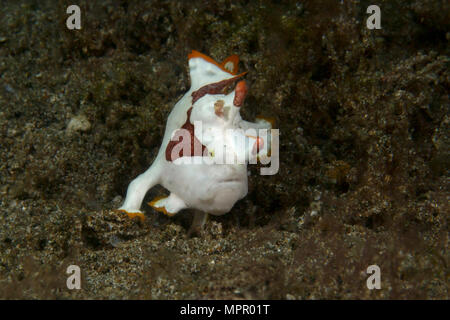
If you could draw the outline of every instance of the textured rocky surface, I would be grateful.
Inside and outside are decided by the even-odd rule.
[[[217,1],[213,3],[153,1],[78,1],[82,11],[82,30],[72,32],[65,27],[67,1],[8,1],[0,6],[0,298],[136,298],[141,299],[214,298],[301,299],[324,298],[448,298],[449,126],[449,4],[445,1],[381,1],[382,30],[368,30],[365,25],[367,1],[320,1]],[[241,55],[240,69],[248,71],[249,96],[241,113],[249,121],[258,115],[275,116],[280,132],[280,172],[274,176],[258,176],[258,167],[250,167],[249,193],[228,215],[210,218],[201,237],[186,238],[192,215],[188,210],[170,219],[145,206],[147,219],[141,223],[113,211],[122,202],[128,183],[151,163],[160,145],[168,112],[189,86],[187,55],[193,48],[220,60],[234,53]],[[67,290],[65,269],[72,263],[82,267],[82,290]],[[382,290],[368,290],[366,268],[374,263],[381,267]],[[165,192],[157,188],[147,196],[148,200]]]

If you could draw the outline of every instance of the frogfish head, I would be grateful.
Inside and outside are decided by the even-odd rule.
[[[248,90],[246,84],[242,77],[245,73],[237,74],[238,57],[234,55],[226,59],[220,64],[200,53],[194,51],[189,56],[189,62],[191,78],[192,111],[190,113],[190,122],[195,126],[195,136],[209,151],[212,156],[228,156],[239,163],[248,162],[256,157],[258,149],[262,147],[262,139],[255,137],[255,133],[247,134],[239,125],[242,120],[239,109],[243,106]]]

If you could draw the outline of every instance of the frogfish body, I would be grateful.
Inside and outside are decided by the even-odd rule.
[[[128,188],[124,204],[118,209],[132,216],[144,217],[140,207],[147,191],[159,183],[170,192],[170,196],[157,198],[149,203],[155,209],[171,216],[186,208],[197,209],[199,224],[203,224],[207,214],[221,215],[230,211],[236,202],[246,196],[248,189],[247,164],[262,156],[266,156],[270,151],[270,142],[260,137],[259,130],[271,130],[271,122],[259,118],[255,123],[244,121],[239,114],[247,92],[246,83],[240,79],[245,73],[237,74],[239,58],[234,54],[220,63],[197,51],[193,51],[188,55],[191,84],[189,91],[178,101],[169,115],[162,143],[156,158],[150,167],[131,182]]]

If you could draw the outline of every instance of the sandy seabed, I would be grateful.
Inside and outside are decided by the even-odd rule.
[[[80,1],[82,30],[68,30],[66,25],[68,1],[5,1],[0,7],[0,298],[91,299],[448,299],[449,135],[449,3],[445,1],[380,1],[382,30],[366,29],[368,1],[218,1],[214,2],[160,1]],[[258,115],[274,117],[280,132],[280,170],[275,176],[260,176],[258,165],[249,166],[249,193],[226,216],[210,218],[199,237],[186,237],[193,213],[185,210],[171,219],[144,205],[146,218],[143,222],[114,211],[122,202],[129,182],[151,164],[158,150],[169,111],[189,87],[187,55],[194,48],[220,61],[233,53],[241,56],[240,70],[245,70],[249,93],[241,112],[244,119],[252,121]],[[78,264],[82,275],[82,290],[66,289],[66,267]],[[368,290],[366,270],[371,264],[380,266],[381,290]],[[168,193],[160,187],[148,193],[146,200]]]

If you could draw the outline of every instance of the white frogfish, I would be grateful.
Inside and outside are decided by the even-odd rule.
[[[189,91],[178,101],[169,115],[162,143],[156,158],[149,168],[130,183],[123,205],[118,209],[132,217],[145,218],[140,208],[147,191],[159,183],[170,192],[169,196],[155,198],[149,205],[171,217],[183,209],[195,209],[193,227],[202,227],[208,214],[221,215],[230,211],[236,202],[246,196],[248,189],[247,163],[256,163],[258,158],[270,155],[270,135],[261,135],[259,131],[269,133],[273,122],[262,118],[257,119],[255,123],[244,121],[240,115],[240,109],[243,105],[247,90],[246,84],[242,79],[245,73],[237,74],[239,59],[237,55],[232,55],[220,63],[197,51],[193,51],[188,55],[191,85]]]

